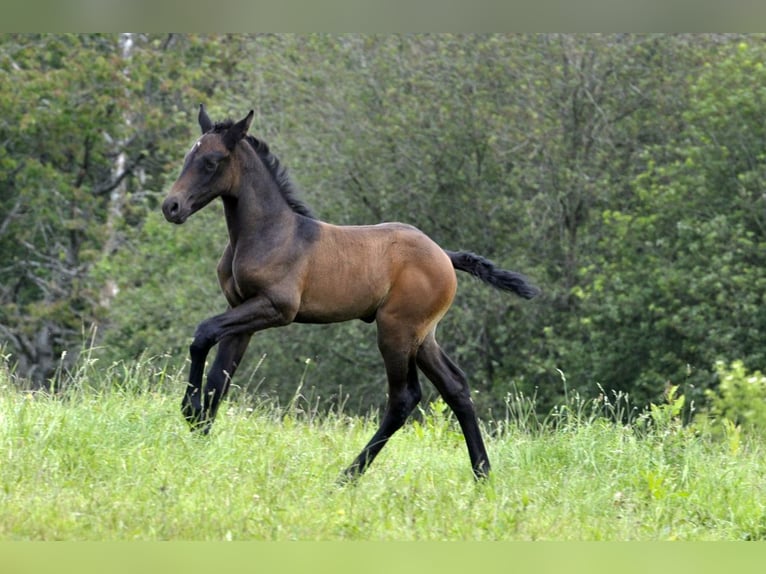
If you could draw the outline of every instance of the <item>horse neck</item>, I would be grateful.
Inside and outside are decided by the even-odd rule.
[[[239,241],[245,239],[263,244],[268,240],[278,240],[280,235],[288,232],[292,229],[296,216],[285,200],[277,185],[269,175],[248,173],[241,178],[238,190],[229,197],[223,197],[224,211],[231,244],[235,248]]]

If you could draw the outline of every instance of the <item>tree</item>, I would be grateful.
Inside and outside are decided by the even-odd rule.
[[[592,313],[592,345],[600,361],[598,374],[640,397],[656,397],[663,386],[683,384],[688,397],[704,402],[704,390],[716,387],[715,361],[740,359],[749,370],[763,364],[765,315],[763,309],[764,277],[764,199],[761,187],[766,145],[763,52],[762,42],[755,39],[698,46],[700,66],[695,74],[688,74],[688,97],[677,132],[665,141],[646,148],[642,155],[644,170],[634,181],[635,201],[631,209],[605,210],[602,216],[606,229],[599,271],[585,297],[593,309],[597,304],[601,311]]]
[[[124,172],[114,175],[111,154],[115,151],[109,140],[122,135],[119,106],[124,78],[111,61],[117,44],[114,39],[100,36],[9,36],[2,37],[2,92],[0,106],[5,121],[0,128],[4,148],[0,152],[2,206],[0,210],[0,252],[2,256],[0,288],[0,330],[18,356],[21,370],[39,379],[50,373],[61,353],[81,330],[81,320],[96,316],[98,291],[86,281],[87,269],[98,258],[110,191],[132,166],[127,166]]]
[[[164,182],[168,149],[177,146],[174,136],[188,133],[188,124],[176,120],[187,113],[186,98],[198,92],[189,86],[190,78],[202,90],[212,91],[216,80],[187,66],[217,44],[191,36],[177,41],[172,37],[134,36],[130,52],[125,50],[125,39],[117,35],[82,35],[5,35],[0,39],[1,81],[0,110],[5,121],[0,126],[0,136],[5,144],[0,152],[0,204],[0,333],[17,360],[19,371],[40,385],[51,375],[64,352],[73,353],[82,343],[83,333],[92,323],[105,319],[118,279],[103,275],[96,278],[91,271],[118,247],[125,227],[137,224],[157,200],[145,191]]]

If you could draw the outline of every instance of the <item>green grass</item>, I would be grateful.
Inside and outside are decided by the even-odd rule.
[[[505,419],[488,424],[488,448],[495,472],[482,484],[473,481],[462,436],[441,402],[424,409],[422,416],[397,434],[363,477],[354,485],[338,487],[334,480],[374,432],[375,419],[316,412],[298,403],[282,409],[270,404],[250,405],[236,396],[223,407],[210,437],[190,435],[178,411],[183,378],[146,363],[98,372],[94,364],[70,376],[69,390],[56,397],[17,390],[7,368],[0,368],[0,540],[714,540],[766,539],[766,482],[763,444],[732,429],[723,440],[713,440],[679,424],[669,404],[622,425],[608,422],[606,405],[574,400],[542,423],[530,414],[528,400],[514,397]]]

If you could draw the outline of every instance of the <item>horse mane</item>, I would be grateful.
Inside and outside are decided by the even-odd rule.
[[[249,134],[247,134],[244,139],[248,142],[261,160],[269,173],[277,185],[280,192],[286,201],[289,207],[297,214],[313,219],[317,219],[309,207],[298,197],[299,193],[288,174],[287,168],[281,165],[279,160],[274,154],[270,152],[268,144],[264,141],[260,140]],[[227,130],[234,124],[233,120],[224,120],[226,121],[216,123],[212,131],[215,133],[221,133]]]

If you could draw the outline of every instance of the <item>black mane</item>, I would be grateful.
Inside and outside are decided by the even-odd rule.
[[[253,136],[248,134],[245,138],[261,160],[276,183],[281,193],[291,209],[298,214],[313,219],[318,219],[311,210],[298,196],[298,191],[288,175],[287,168],[281,165],[278,158],[270,152],[268,145],[263,141],[258,139]],[[222,133],[231,127],[235,123],[231,120],[216,123],[212,131],[215,133]]]

